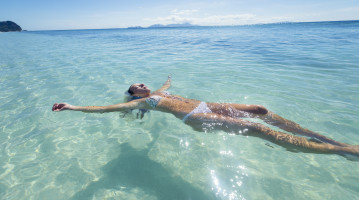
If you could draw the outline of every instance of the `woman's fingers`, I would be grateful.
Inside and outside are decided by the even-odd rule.
[[[59,103],[55,103],[52,108],[52,111],[60,111],[65,109],[65,105],[67,105],[63,103],[57,104]]]
[[[52,111],[56,111],[57,109],[58,104],[56,103],[55,103],[52,108]]]

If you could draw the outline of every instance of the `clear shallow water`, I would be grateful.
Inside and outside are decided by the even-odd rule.
[[[161,86],[169,73],[174,77],[170,93],[206,101],[260,104],[288,119],[295,121],[305,127],[340,141],[352,144],[359,144],[359,108],[357,104],[359,100],[359,22],[304,23],[227,27],[206,27],[163,29],[139,29],[44,31],[0,34],[0,131],[0,195],[2,199],[240,199],[356,199],[359,195],[359,163],[342,156],[297,152],[258,138],[232,135],[222,132],[208,133],[196,132],[171,115],[152,111],[142,122],[131,117],[121,118],[119,113],[89,114],[78,112],[50,112],[54,102],[66,102],[76,105],[107,105],[122,102],[125,90],[134,82],[142,82],[155,89]]]

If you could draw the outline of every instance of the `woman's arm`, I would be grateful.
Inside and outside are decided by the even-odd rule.
[[[131,109],[138,109],[144,107],[141,101],[132,101],[130,102],[117,104],[113,105],[105,106],[75,106],[70,104],[64,103],[62,103],[58,104],[56,102],[53,106],[52,111],[56,111],[56,112],[65,110],[69,110],[86,112],[90,112],[92,113],[97,112],[99,113],[108,112],[123,111]]]
[[[162,92],[168,89],[169,87],[170,89],[171,83],[171,76],[168,76],[168,80],[165,82],[161,88],[155,91],[155,93],[158,92]]]

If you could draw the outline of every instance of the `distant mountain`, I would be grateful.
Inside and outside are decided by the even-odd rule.
[[[4,21],[0,22],[0,32],[7,32],[22,31],[21,27],[15,23],[11,21]]]
[[[167,24],[169,25],[155,24],[148,27],[149,28],[171,28],[184,27],[188,27],[199,26],[197,25],[193,25],[189,23],[183,23],[181,24]]]
[[[131,26],[133,27],[128,27],[128,29],[143,29],[145,27],[139,26]]]

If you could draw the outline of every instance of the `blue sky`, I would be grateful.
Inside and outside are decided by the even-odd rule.
[[[349,20],[359,20],[359,0],[183,0],[179,1],[171,0],[129,0],[125,1],[121,0],[9,0],[0,0],[0,21],[10,20],[19,24],[23,29],[32,30],[86,29],[113,28],[123,28],[131,26],[142,26],[146,27],[153,24],[190,23],[200,25],[236,25],[292,21],[296,22],[301,21],[326,21]]]

